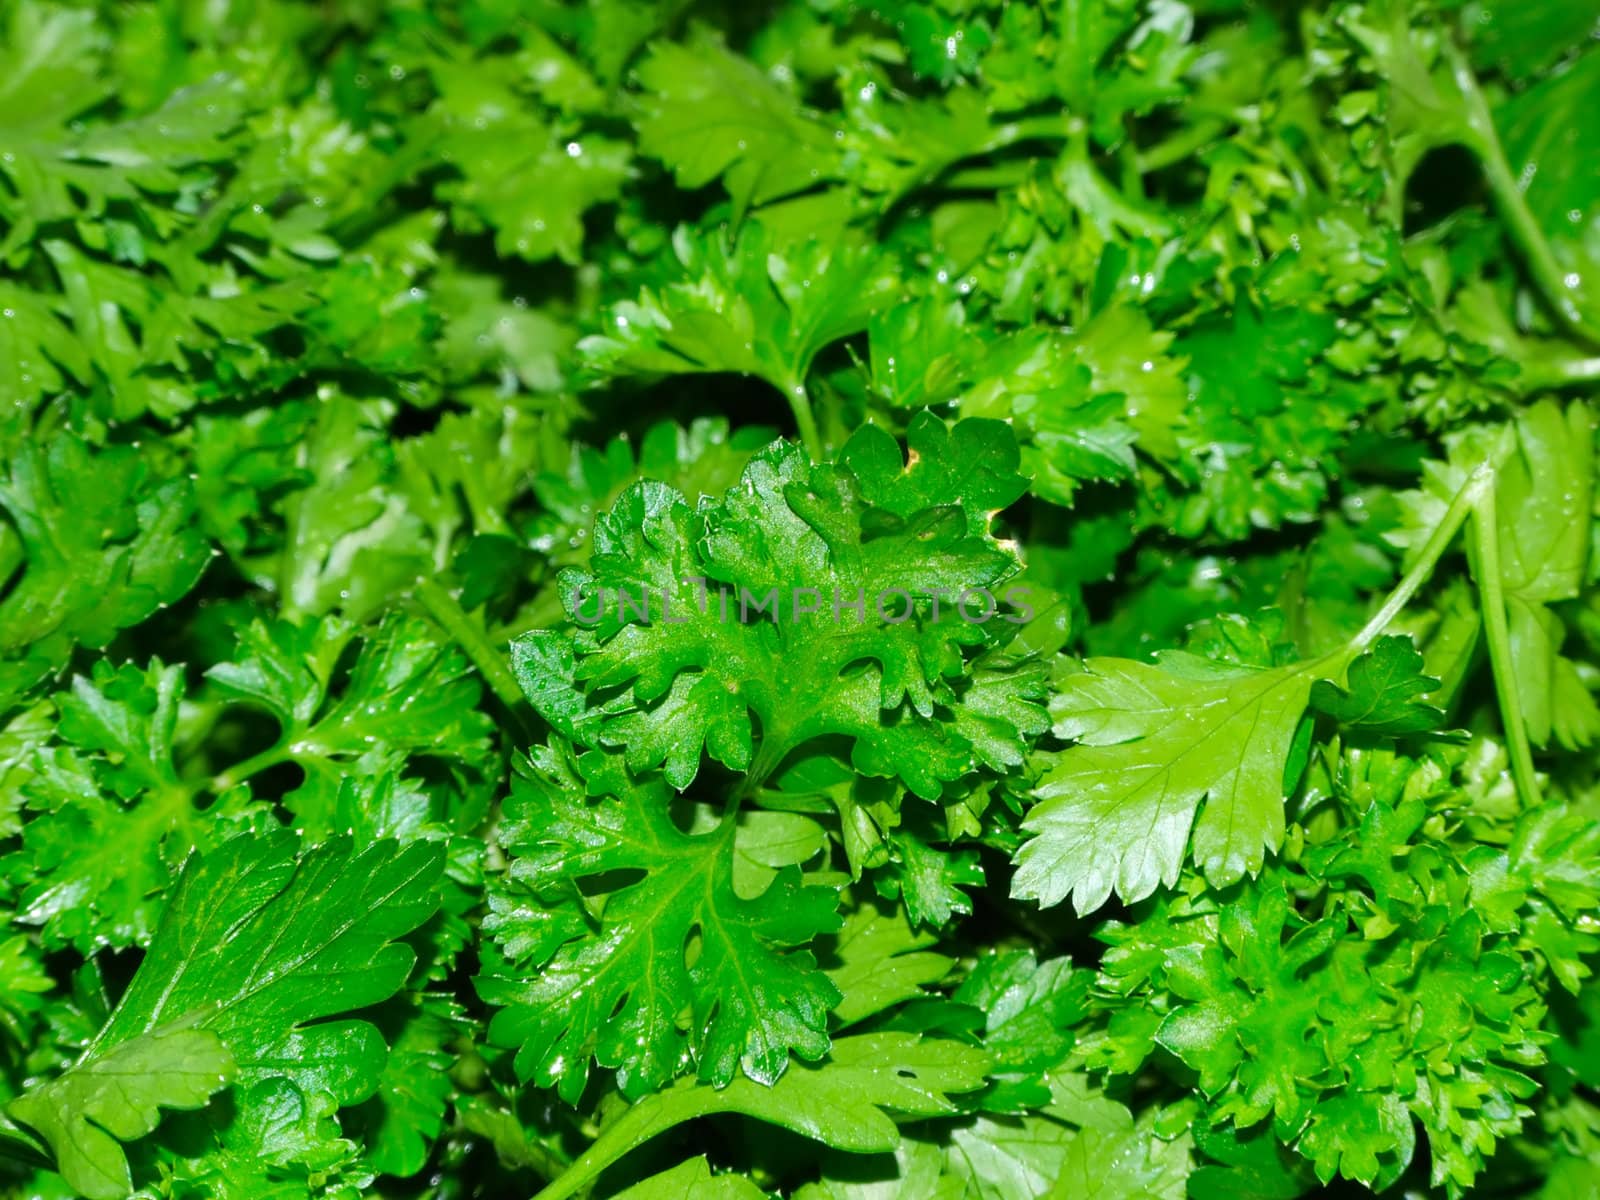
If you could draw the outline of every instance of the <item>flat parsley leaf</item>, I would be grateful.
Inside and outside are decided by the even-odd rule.
[[[503,1009],[490,1026],[495,1041],[518,1048],[518,1074],[576,1100],[586,1083],[589,1059],[617,1070],[621,1088],[632,1095],[658,1088],[691,1062],[702,1078],[724,1086],[740,1071],[766,1084],[783,1074],[791,1051],[814,1060],[829,1048],[825,1016],[841,995],[802,947],[839,925],[835,889],[808,885],[793,866],[778,870],[758,897],[742,899],[734,888],[733,821],[706,834],[686,835],[672,823],[664,787],[642,787],[626,797],[590,802],[558,773],[552,780],[519,779],[508,814],[513,826],[502,836],[515,857],[510,878],[519,886],[505,893],[486,927],[506,949],[517,972],[499,971],[479,979],[480,994]],[[605,903],[591,916],[577,892],[578,885],[599,889]]]
[[[0,469],[0,508],[17,526],[23,554],[21,575],[0,599],[0,710],[65,663],[74,645],[104,647],[116,634],[184,595],[195,585],[211,554],[195,523],[193,490],[186,479],[161,477],[132,447],[115,447],[94,453],[75,437],[64,435],[25,442]]]
[[[1409,638],[1392,636],[1378,639],[1371,648],[1350,662],[1344,688],[1326,679],[1315,681],[1308,696],[1311,707],[1332,717],[1342,725],[1387,735],[1418,733],[1438,728],[1445,714],[1422,699],[1438,689],[1440,681],[1423,673],[1424,659]]]
[[[1237,667],[1183,654],[1168,654],[1159,666],[1114,659],[1091,659],[1061,675],[1052,704],[1057,735],[1078,741],[1051,761],[1036,791],[1040,799],[1023,825],[1033,836],[1018,853],[1012,892],[1052,905],[1070,896],[1080,913],[1097,909],[1114,892],[1133,901],[1176,883],[1194,829],[1194,856],[1209,880],[1220,887],[1260,870],[1266,851],[1277,848],[1284,834],[1284,773],[1293,734],[1304,712],[1318,666]]]
[[[439,642],[423,622],[394,614],[376,626],[362,630],[336,617],[301,621],[253,622],[239,632],[238,659],[211,667],[206,675],[225,697],[265,710],[278,724],[277,742],[253,758],[224,772],[214,786],[222,791],[266,766],[292,761],[304,771],[304,780],[284,800],[316,830],[336,831],[329,818],[337,807],[347,765],[354,761],[433,759],[454,771],[467,791],[479,788],[488,769],[490,721],[476,706],[482,689],[464,656],[455,647]],[[341,658],[359,637],[360,649],[346,675],[339,669]]]
[[[643,291],[637,300],[621,301],[609,311],[604,332],[583,339],[578,348],[595,375],[610,376],[732,372],[764,378],[788,398],[803,390],[813,360],[826,346],[864,329],[873,313],[894,302],[896,285],[887,262],[869,244],[845,228],[802,244],[784,247],[759,221],[751,220],[730,237],[719,231],[702,233],[680,226],[671,239],[677,268],[664,286]]]
[[[705,1156],[687,1160],[673,1168],[644,1180],[617,1195],[616,1200],[678,1200],[691,1195],[698,1200],[761,1200],[768,1195],[746,1177],[732,1174],[713,1175]]]
[[[236,838],[187,865],[146,958],[115,1011],[78,1061],[60,1076],[32,1089],[9,1106],[11,1115],[39,1132],[54,1152],[62,1173],[91,1200],[119,1200],[133,1189],[128,1166],[117,1140],[129,1141],[155,1128],[158,1107],[197,1107],[226,1084],[283,1076],[306,1088],[341,1068],[343,1059],[383,1056],[383,1042],[371,1026],[356,1022],[309,1024],[386,999],[404,983],[415,956],[396,941],[432,914],[441,860],[436,848],[418,844],[402,850],[387,842],[355,855],[348,840],[336,840],[297,856],[297,840],[288,833]]]
[[[664,43],[655,49],[637,68],[638,83],[646,90],[637,127],[641,151],[668,164],[682,187],[697,188],[721,176],[733,201],[736,217],[751,208],[815,186],[819,179],[837,174],[840,152],[826,125],[805,113],[795,98],[779,83],[711,37],[702,36],[687,44]]]
[[[154,932],[170,887],[193,848],[211,848],[239,830],[265,823],[263,813],[241,792],[207,804],[194,784],[178,776],[178,723],[184,696],[181,668],[154,662],[142,670],[130,663],[116,669],[105,659],[95,662],[92,678],[78,677],[53,701],[60,715],[50,745],[39,748],[19,789],[30,810],[15,865],[24,871],[16,919],[39,928],[46,946],[74,945],[84,953],[105,946],[146,945]]]

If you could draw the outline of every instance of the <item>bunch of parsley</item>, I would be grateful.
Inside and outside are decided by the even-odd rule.
[[[1600,567],[1592,394],[1600,380],[1600,25],[1574,0],[125,0],[0,0],[0,1198],[824,1200],[1270,1200],[1372,1191],[1575,1200],[1600,1193]]]

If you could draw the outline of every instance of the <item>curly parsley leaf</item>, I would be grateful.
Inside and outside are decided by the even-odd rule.
[[[414,1176],[426,1165],[430,1143],[442,1132],[453,1089],[450,1070],[459,1058],[452,1047],[466,1026],[464,1015],[455,1001],[426,992],[414,1007],[409,1003],[390,1006],[404,1009],[396,1031],[388,1036],[390,1049],[367,1110],[373,1118],[366,1159],[377,1172],[402,1178]]]
[[[600,753],[620,748],[633,772],[658,768],[680,790],[697,778],[703,753],[759,782],[801,744],[827,735],[851,738],[857,768],[870,775],[897,776],[920,795],[937,798],[944,782],[983,765],[1006,766],[1041,727],[1034,664],[997,662],[986,680],[962,680],[963,647],[993,646],[1011,626],[990,602],[1017,563],[987,530],[989,514],[1020,492],[1015,446],[998,426],[972,422],[947,428],[929,416],[914,429],[910,465],[887,435],[867,427],[850,440],[834,465],[812,465],[797,447],[779,444],[757,456],[722,501],[693,509],[664,485],[640,484],[597,524],[590,570],[564,576],[566,608],[578,631],[529,633],[513,644],[514,666],[534,706],[561,732]]]
[[[1160,402],[1152,395],[1166,379],[1128,380],[1137,390],[1126,396],[1115,389],[1122,382],[1096,370],[1101,357],[1084,346],[1092,337],[1109,336],[1114,320],[1094,321],[1079,339],[1034,327],[998,336],[986,327],[968,328],[965,308],[955,300],[931,294],[919,305],[895,306],[875,316],[869,330],[873,390],[887,402],[904,407],[924,407],[958,399],[964,415],[1008,420],[1024,444],[1023,465],[1037,494],[1069,504],[1081,480],[1125,480],[1133,474],[1137,426],[1159,419]]]
[[[0,6],[0,1106],[35,1110],[0,1118],[0,1196],[126,1193],[260,1200],[700,1193],[816,1200],[1295,1197],[1317,1189],[1586,1196],[1600,1128],[1591,1098],[1600,834],[1590,747],[1599,735],[1591,386],[1600,379],[1592,15],[1559,0],[1313,0],[1309,3],[623,0],[227,5],[10,0]],[[329,935],[406,855],[429,861],[428,897],[373,952],[229,1030],[209,1028],[200,967],[172,968],[168,919],[201,924],[216,910],[177,880],[292,825],[305,849],[262,909],[184,947]],[[165,973],[199,1008],[97,1041]],[[323,903],[285,907],[322,854],[345,862]],[[1073,914],[1003,896],[1015,873],[1021,895],[1127,902]]]
[[[577,348],[592,375],[601,379],[733,372],[766,380],[789,402],[809,450],[820,454],[821,446],[806,385],[813,362],[823,349],[864,329],[873,314],[894,302],[897,284],[889,263],[877,249],[845,225],[822,229],[817,236],[781,247],[779,236],[754,219],[729,236],[723,229],[701,232],[681,225],[672,236],[673,261],[660,285],[643,289],[635,300],[620,301],[608,311],[603,331],[584,338]]]

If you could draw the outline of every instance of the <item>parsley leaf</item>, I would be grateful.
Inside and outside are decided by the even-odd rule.
[[[834,889],[806,884],[793,866],[778,870],[757,897],[741,897],[734,889],[731,821],[709,833],[686,835],[674,826],[660,787],[593,804],[554,779],[543,785],[523,781],[510,814],[517,825],[505,839],[515,858],[510,877],[523,886],[499,898],[489,929],[511,956],[506,969],[479,980],[484,998],[504,1008],[490,1028],[494,1038],[518,1049],[518,1073],[575,1100],[584,1087],[590,1058],[617,1071],[623,1090],[636,1095],[659,1088],[692,1061],[702,1078],[724,1086],[739,1071],[766,1084],[782,1075],[791,1050],[811,1060],[827,1051],[826,1014],[840,994],[801,947],[838,926]],[[591,884],[604,888],[605,904],[597,919],[587,916],[576,888]]]
[[[1600,59],[1587,6],[1556,1],[803,0],[446,0],[425,4],[1,1],[0,50],[0,1195],[323,1200],[685,1195],[831,1200],[1289,1199],[1314,1192],[1573,1197],[1595,1190],[1595,964],[1600,952],[1600,578],[1592,389],[1600,379]]]
[[[1036,791],[1040,799],[1024,826],[1036,834],[1020,851],[1013,892],[1051,905],[1071,895],[1079,912],[1093,912],[1113,893],[1135,901],[1176,883],[1193,829],[1195,858],[1210,880],[1221,887],[1261,868],[1266,852],[1282,841],[1284,777],[1292,735],[1303,714],[1318,667],[1298,663],[1276,668],[1243,668],[1177,654],[1165,656],[1160,666],[1094,658],[1060,680],[1053,705],[1057,735],[1078,739],[1048,770]]]
[[[82,950],[150,941],[170,886],[193,848],[211,846],[257,821],[244,796],[234,796],[206,808],[194,785],[178,776],[178,725],[183,695],[181,668],[154,663],[142,671],[130,664],[115,670],[102,659],[90,680],[80,676],[54,701],[59,714],[53,746],[36,750],[30,775],[19,786],[32,815],[23,830],[19,864],[26,877],[17,899],[19,923],[40,927],[46,945],[73,944]]]
[[[1326,680],[1316,680],[1308,697],[1312,707],[1331,716],[1343,725],[1388,735],[1424,732],[1438,727],[1444,713],[1422,699],[1437,689],[1440,681],[1422,674],[1423,657],[1408,639],[1401,637],[1383,637],[1349,664],[1345,688]]]
[[[639,484],[597,524],[590,572],[563,577],[564,598],[576,633],[528,633],[514,645],[514,665],[533,704],[559,732],[593,748],[619,747],[633,772],[657,768],[680,790],[697,778],[703,751],[760,782],[800,745],[825,735],[852,737],[858,770],[901,777],[918,794],[937,798],[943,783],[979,766],[1012,763],[1038,726],[1035,678],[1027,665],[998,667],[987,679],[952,687],[964,646],[994,644],[1001,624],[992,590],[1014,573],[1015,562],[987,531],[987,513],[1017,495],[1016,448],[993,426],[966,423],[950,430],[928,417],[911,436],[916,463],[908,465],[888,435],[865,429],[843,448],[837,465],[813,466],[796,447],[777,445],[757,456],[720,503],[694,510],[664,485]],[[623,703],[606,698],[618,687],[627,689]]]
[[[721,177],[733,201],[735,214],[814,186],[819,178],[834,175],[840,155],[828,130],[820,121],[809,118],[780,84],[713,38],[703,36],[688,44],[663,43],[637,67],[638,79],[646,94],[637,127],[641,151],[668,163],[681,187],[696,188]]]
[[[31,1090],[10,1105],[11,1115],[40,1132],[72,1185],[96,1200],[126,1195],[133,1187],[119,1141],[129,1141],[155,1128],[159,1107],[197,1107],[228,1082],[281,1077],[313,1087],[321,1075],[384,1053],[377,1031],[361,1022],[309,1024],[384,999],[403,984],[415,956],[394,940],[418,926],[434,909],[439,855],[422,845],[399,851],[391,842],[355,855],[348,841],[327,843],[298,858],[292,835],[237,838],[186,866],[148,955],[116,1010],[79,1060],[60,1076]]]
[[[0,478],[0,508],[16,524],[23,556],[21,571],[0,602],[0,704],[11,705],[34,685],[65,664],[75,644],[102,648],[122,629],[145,620],[159,608],[180,598],[195,585],[208,560],[209,551],[194,522],[192,490],[184,479],[162,479],[139,454],[126,447],[92,453],[75,438],[62,436],[18,447]]]

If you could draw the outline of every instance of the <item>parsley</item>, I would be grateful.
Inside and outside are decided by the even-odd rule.
[[[1595,394],[1600,378],[1600,54],[1584,4],[1359,0],[1264,6],[1193,0],[577,0],[213,4],[0,0],[0,1198],[724,1200],[1196,1200],[1338,1194],[1578,1197],[1600,1193],[1600,553]]]

